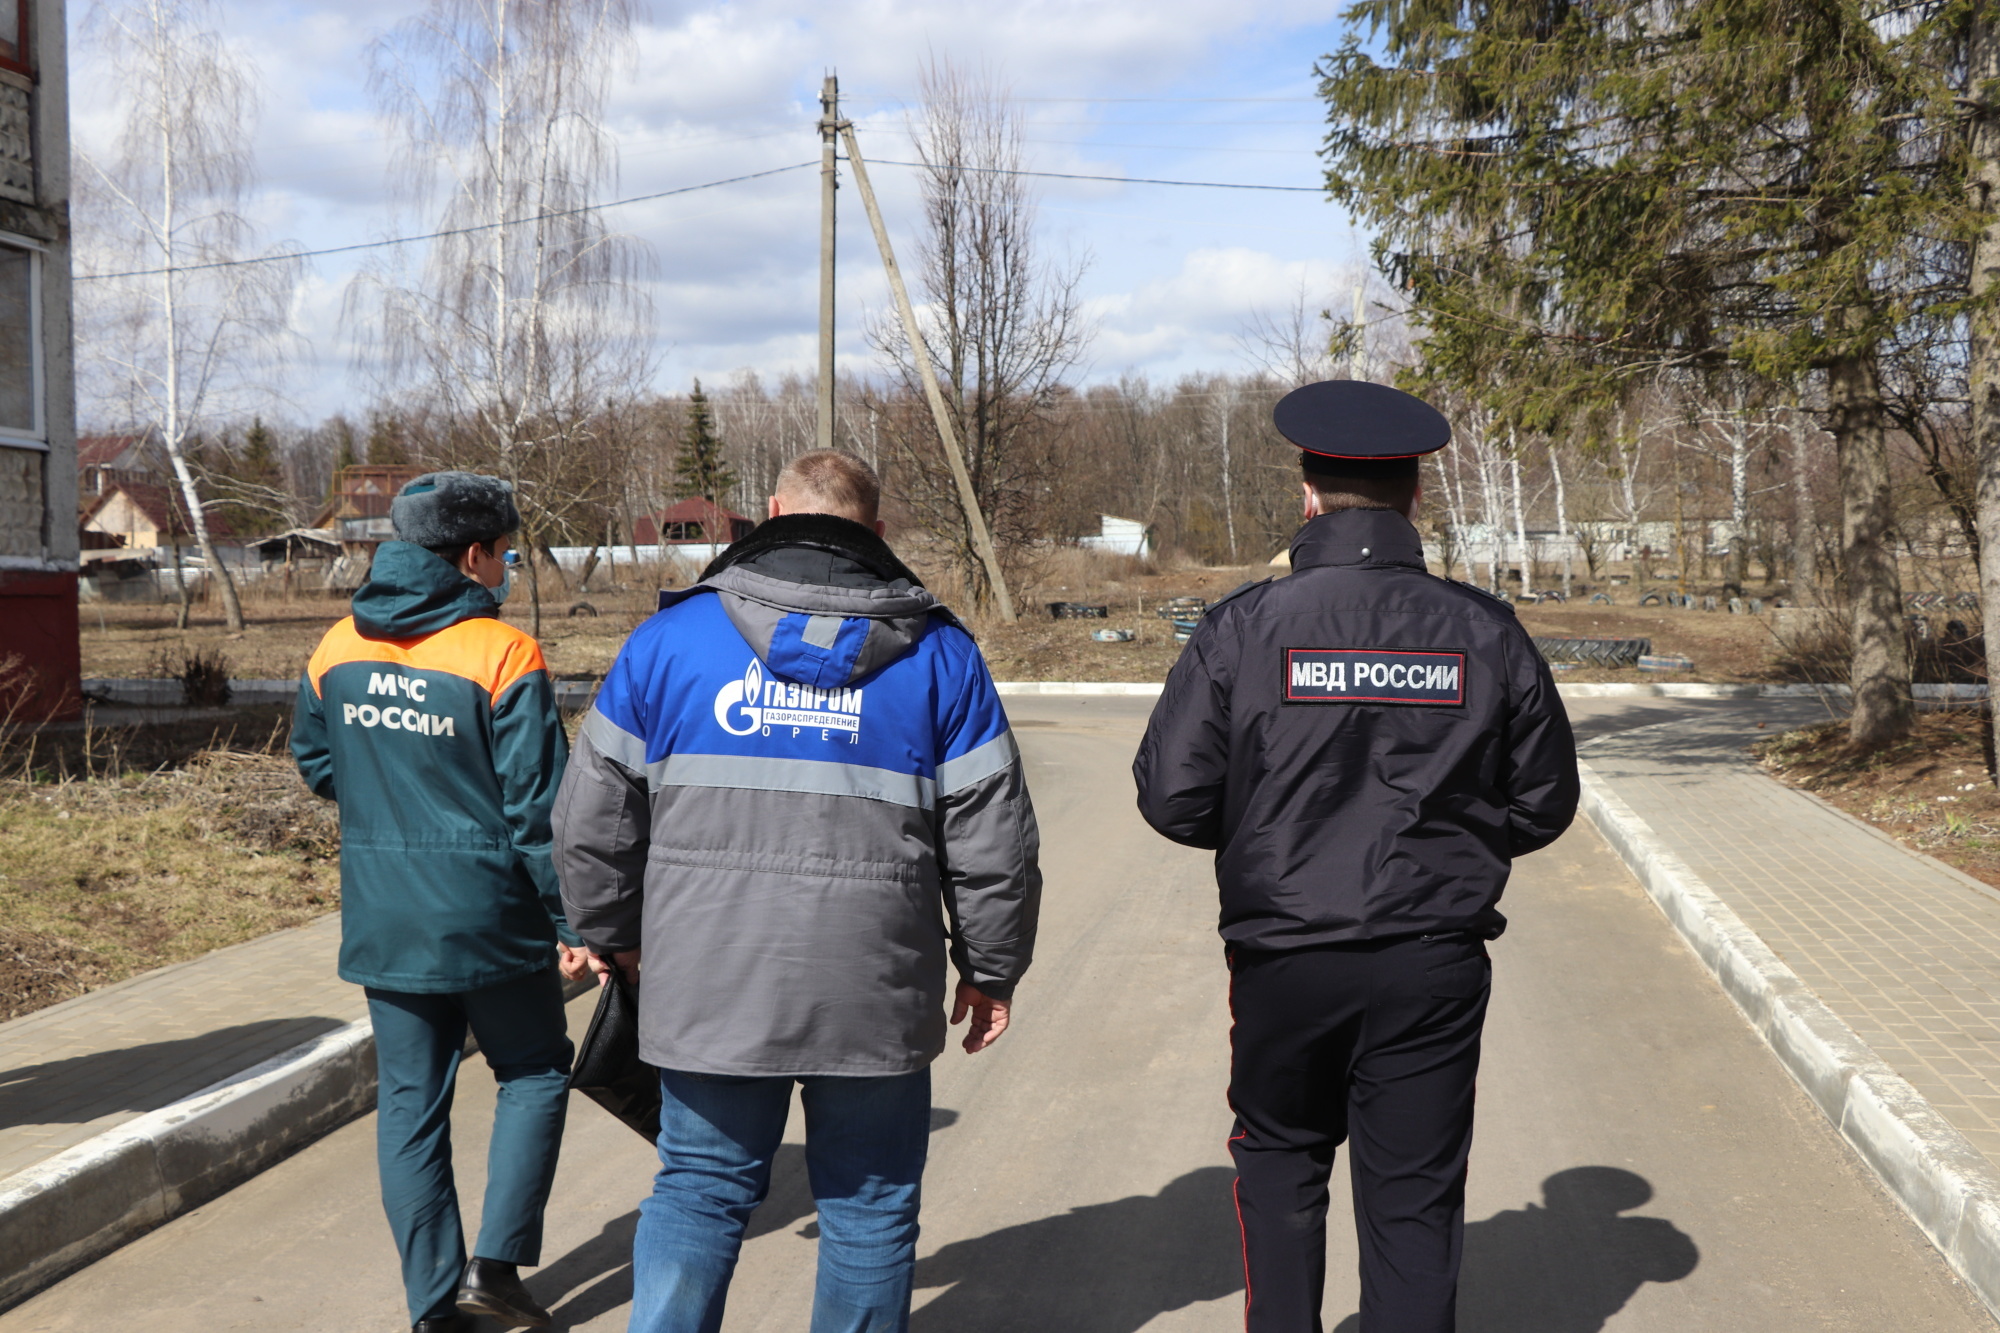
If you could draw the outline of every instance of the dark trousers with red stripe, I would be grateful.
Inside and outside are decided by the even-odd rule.
[[[1232,1053],[1230,1101],[1238,1119],[1229,1145],[1237,1168],[1236,1201],[1243,1235],[1248,1333],[1321,1333],[1328,1184],[1337,1146],[1347,1140],[1360,1258],[1360,1333],[1452,1333],[1462,1244],[1464,1198],[1481,1033],[1492,975],[1482,939],[1451,934],[1278,952],[1231,951]]]

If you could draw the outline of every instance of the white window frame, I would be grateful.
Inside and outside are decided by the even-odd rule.
[[[0,231],[0,246],[27,251],[30,258],[28,292],[29,328],[30,390],[32,413],[31,429],[25,431],[0,425],[0,446],[31,449],[47,453],[46,350],[43,340],[43,266],[48,247],[42,243],[18,234]]]

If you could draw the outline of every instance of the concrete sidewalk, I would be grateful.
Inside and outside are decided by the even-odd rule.
[[[1759,732],[1749,711],[1720,710],[1616,733],[1585,743],[1586,811],[1788,1068],[1989,1306],[2000,1312],[2000,892],[1896,843],[1887,836],[1756,771],[1745,750]]]
[[[332,914],[304,927],[284,931],[140,976],[0,1025],[0,1269],[0,1310],[118,1245],[248,1178],[373,1105],[373,1045],[362,992],[334,976],[340,922]]]
[[[362,989],[338,980],[333,971],[339,942],[339,917],[333,913],[301,928],[284,931],[145,974],[0,1025],[0,1181],[151,1111],[159,1110],[298,1045],[366,1016]]]

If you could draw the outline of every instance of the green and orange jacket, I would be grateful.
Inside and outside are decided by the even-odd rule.
[[[390,541],[379,547],[368,579],[352,598],[352,615],[329,630],[303,672],[290,743],[301,773],[313,792],[338,802],[341,826],[342,930],[338,975],[350,982],[395,992],[440,993],[473,990],[531,974],[553,965],[555,942],[580,943],[564,917],[551,857],[550,811],[567,760],[567,745],[545,661],[535,638],[502,622],[490,592],[423,547]]]

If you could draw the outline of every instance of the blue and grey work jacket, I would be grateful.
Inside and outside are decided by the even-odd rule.
[[[818,515],[774,520],[752,536],[757,548],[685,590],[662,594],[662,608],[628,638],[585,720],[555,809],[556,860],[569,921],[598,953],[642,948],[641,1055],[660,1068],[729,1075],[890,1075],[923,1067],[943,1050],[948,956],[963,981],[1005,999],[1030,962],[1039,902],[1038,836],[1017,747],[984,661],[970,636],[930,593],[909,579],[883,577],[895,560],[867,528]],[[772,544],[795,525],[818,544]]]

